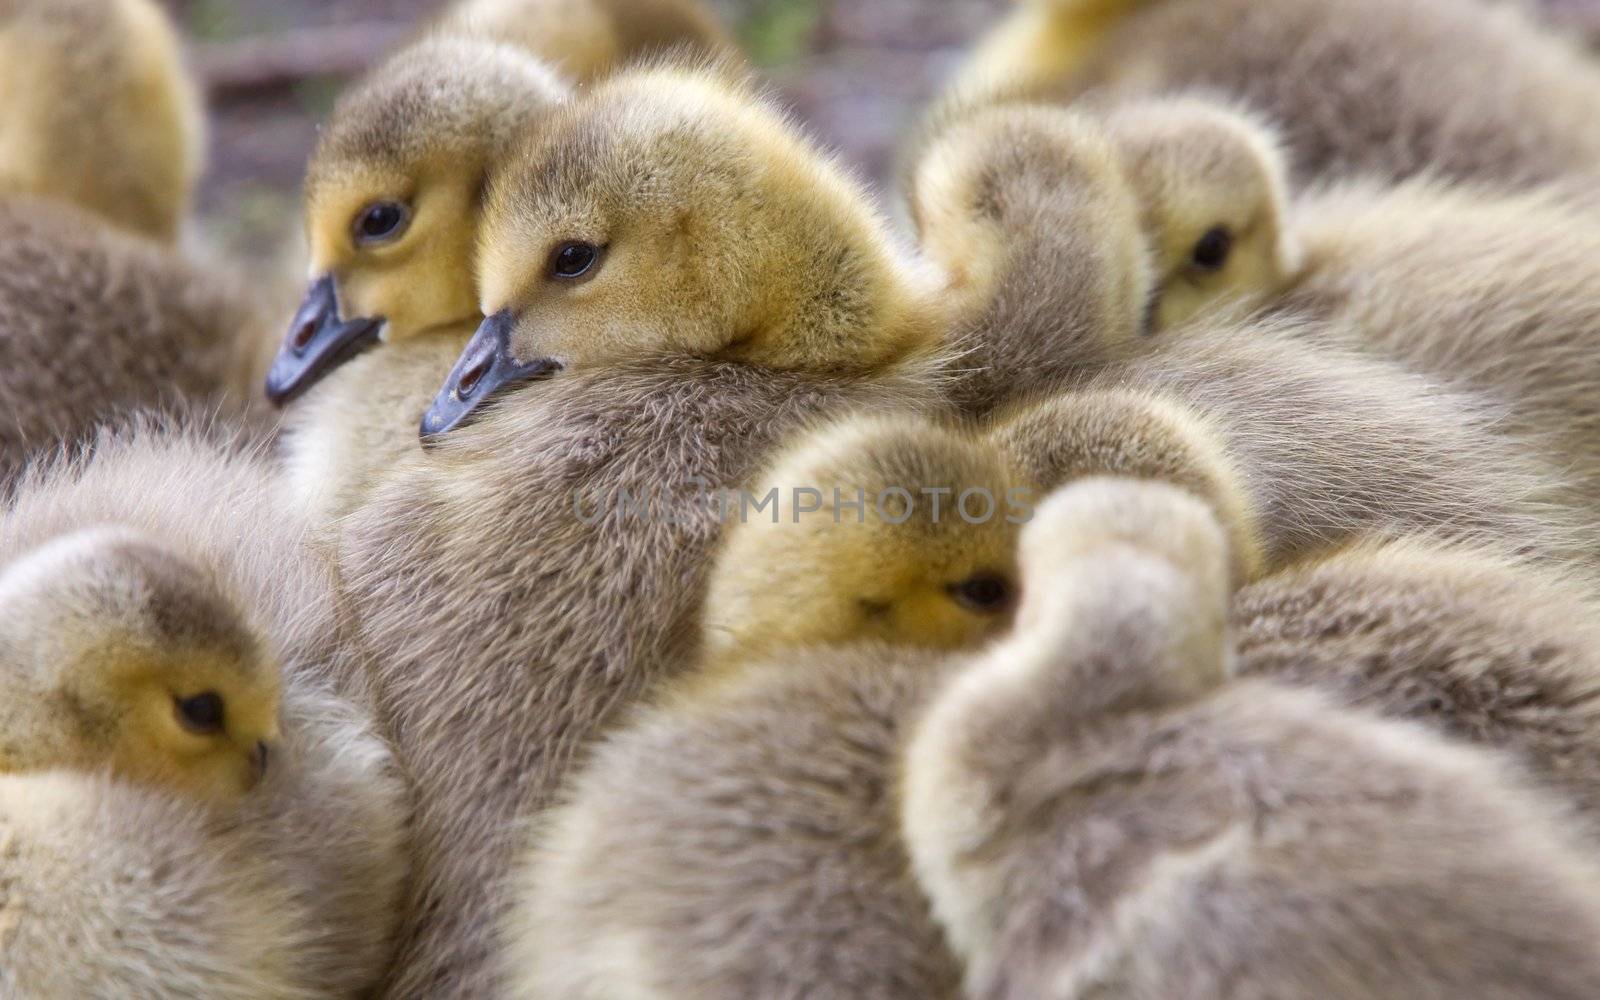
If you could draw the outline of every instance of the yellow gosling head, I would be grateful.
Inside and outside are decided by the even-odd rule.
[[[936,340],[940,330],[931,284],[897,245],[864,189],[799,133],[770,102],[713,71],[654,66],[617,75],[534,127],[520,150],[495,174],[485,212],[479,259],[481,302],[486,318],[424,420],[424,435],[441,433],[461,423],[490,396],[541,376],[673,353],[779,368],[863,373],[887,367]]]
[[[1205,309],[1221,303],[1249,301],[1281,290],[1297,267],[1297,254],[1287,221],[1287,167],[1273,132],[1243,112],[1195,96],[1138,101],[1112,109],[1105,121],[1138,196],[1158,275],[1152,329],[1159,330],[1177,325]]]
[[[1140,337],[1152,290],[1148,245],[1141,224],[1137,196],[1123,172],[1119,156],[1101,123],[1086,114],[1052,106],[1021,104],[950,106],[931,124],[908,184],[909,205],[923,252],[942,269],[948,290],[969,314],[983,313],[1004,290],[1049,302],[1050,295],[1070,299],[1077,323],[1097,342],[1084,350],[1126,344]]]
[[[565,99],[565,86],[546,65],[514,46],[489,40],[442,37],[428,38],[399,53],[339,101],[309,162],[304,200],[312,282],[268,377],[267,393],[276,403],[287,403],[350,357],[384,340],[397,341],[440,330],[472,326],[479,316],[472,268],[483,192],[489,165],[522,129]]]
[[[1031,493],[1019,489],[999,452],[966,433],[908,416],[860,418],[806,436],[786,451],[749,491],[751,502],[730,527],[714,568],[705,613],[705,649],[710,657],[752,657],[780,648],[874,640],[939,649],[960,649],[978,644],[1008,624],[1017,596],[1017,536],[1030,511]],[[754,509],[776,489],[777,509]]]
[[[0,573],[0,680],[9,688],[0,715],[0,770],[15,771],[51,767],[106,768],[127,779],[173,788],[209,801],[227,802],[250,790],[263,774],[278,736],[279,670],[261,638],[205,572],[159,544],[128,531],[102,527],[59,538],[26,555]]]

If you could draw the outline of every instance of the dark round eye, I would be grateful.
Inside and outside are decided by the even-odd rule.
[[[1217,226],[1207,231],[1194,246],[1191,258],[1194,266],[1206,270],[1217,270],[1226,263],[1233,245],[1233,237],[1229,229],[1223,226]]]
[[[354,225],[355,242],[361,245],[371,245],[390,241],[397,238],[403,233],[410,218],[410,210],[404,203],[389,201],[381,201],[369,205],[357,215]]]
[[[956,601],[970,610],[986,614],[998,613],[1009,606],[1011,595],[1011,586],[1007,580],[995,574],[979,574],[949,586],[948,591]]]
[[[190,697],[175,699],[176,710],[180,723],[192,732],[203,735],[209,735],[221,732],[225,725],[225,708],[223,698],[215,692],[208,691]]]
[[[581,242],[568,242],[558,246],[552,253],[550,267],[551,275],[557,278],[569,279],[581,276],[588,272],[599,258],[599,249],[592,244]]]

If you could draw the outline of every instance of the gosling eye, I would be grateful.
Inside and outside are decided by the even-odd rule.
[[[184,728],[198,735],[216,735],[225,729],[225,706],[223,698],[215,692],[207,691],[190,697],[174,699],[177,717]]]
[[[990,573],[981,573],[948,586],[947,590],[953,599],[967,609],[982,614],[995,614],[1005,610],[1009,606],[1011,597],[1011,585],[1004,577]]]
[[[1232,249],[1234,240],[1231,231],[1225,226],[1218,225],[1205,232],[1195,245],[1191,255],[1191,263],[1197,268],[1209,271],[1218,270],[1226,264]]]
[[[357,215],[353,224],[353,237],[357,246],[374,246],[394,241],[404,233],[411,219],[411,209],[404,203],[395,201],[379,201],[366,206]]]
[[[580,277],[589,272],[600,258],[601,252],[600,248],[592,244],[579,241],[571,241],[560,244],[552,251],[549,268],[551,277],[564,280],[568,280]]]

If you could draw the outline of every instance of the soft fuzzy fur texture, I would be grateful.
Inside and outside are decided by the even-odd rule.
[[[723,71],[662,65],[616,75],[540,122],[492,180],[485,210],[478,272],[484,312],[514,314],[510,351],[519,360],[549,357],[571,371],[667,352],[742,362],[778,369],[864,373],[935,352],[948,326],[948,307],[933,276],[903,248],[862,184],[792,124],[773,99]],[[597,248],[594,264],[579,278],[567,281],[552,274],[553,253],[574,240]]]
[[[59,771],[0,776],[0,968],[0,994],[34,1000],[104,997],[240,1000],[308,1000],[323,995],[295,973],[295,957],[309,941],[308,912],[261,852],[260,830],[227,830],[200,806],[180,797],[87,774]]]
[[[405,794],[387,747],[377,736],[367,702],[364,667],[342,634],[341,609],[331,570],[305,546],[305,527],[288,513],[270,464],[226,437],[145,427],[132,433],[103,435],[91,457],[35,471],[19,486],[0,523],[0,560],[9,561],[51,540],[97,526],[131,530],[204,571],[197,579],[257,630],[285,675],[280,740],[261,783],[240,801],[218,836],[262,838],[249,848],[306,915],[296,922],[303,939],[289,965],[301,986],[339,996],[369,987],[387,958],[405,866]],[[179,955],[173,961],[203,964],[207,956]],[[171,850],[191,849],[180,837]]]
[[[472,270],[482,191],[491,162],[533,122],[567,98],[568,87],[548,65],[516,46],[487,39],[430,36],[392,56],[339,99],[308,164],[304,208],[312,276],[333,275],[343,318],[382,317],[388,325],[385,338],[396,342],[444,328],[471,326],[479,319]],[[365,208],[386,200],[408,205],[411,220],[395,239],[370,245],[357,244],[355,226]]]
[[[1514,6],[1435,0],[1032,0],[984,47],[953,93],[964,99],[989,90],[1057,97],[1089,95],[1106,100],[1197,88],[1221,92],[1258,108],[1285,128],[1297,182],[1369,172],[1397,179],[1432,172],[1456,179],[1526,183],[1600,171],[1600,69],[1567,40],[1539,28]]]
[[[566,367],[552,379],[515,389],[467,427],[405,461],[344,524],[340,567],[379,673],[379,698],[419,792],[417,883],[391,993],[473,995],[490,987],[492,938],[507,900],[501,880],[517,847],[511,822],[545,807],[576,752],[614,720],[615,709],[686,665],[715,519],[703,510],[679,524],[613,518],[586,527],[573,509],[573,497],[616,503],[621,489],[683,496],[693,475],[726,487],[750,475],[775,439],[818,415],[856,403],[904,403],[908,393],[883,375],[935,358],[952,321],[938,284],[900,250],[856,182],[836,169],[768,104],[711,72],[656,67],[617,77],[542,120],[490,184],[478,273],[485,311],[515,313],[510,352],[521,361],[549,355]],[[1270,563],[1361,533],[1440,527],[1514,540],[1542,554],[1570,545],[1548,469],[1483,431],[1490,409],[1353,354],[1309,351],[1267,324],[1221,338],[1212,331],[1041,373],[1016,367],[1007,390],[1032,395],[1066,387],[1102,389],[1125,404],[1078,413],[1082,433],[1040,459],[1055,481],[1085,469],[1143,475],[1179,462],[1117,445],[1119,429],[1148,427],[1152,410],[1202,415],[1205,437],[1235,455]],[[569,283],[550,275],[551,250],[572,239],[602,247],[592,271]],[[1015,331],[1019,338],[1069,335],[1059,324]],[[997,319],[988,336],[1009,334]]]
[[[512,996],[531,1000],[633,998],[824,1000],[960,997],[960,970],[914,878],[898,831],[895,771],[901,745],[917,711],[956,665],[929,651],[869,643],[854,647],[793,649],[743,664],[720,685],[637,712],[627,727],[603,743],[568,788],[569,803],[536,829],[505,951]]]
[[[1590,996],[1600,987],[1591,941],[1600,930],[1600,873],[1568,837],[1554,803],[1519,790],[1524,776],[1489,754],[1445,742],[1422,730],[1336,709],[1322,698],[1261,681],[1232,681],[1224,622],[1227,593],[1223,536],[1203,506],[1170,487],[1098,483],[1079,485],[1052,500],[1025,533],[1024,576],[1029,587],[1015,636],[992,649],[946,687],[921,720],[906,752],[904,826],[915,871],[966,970],[967,996],[1000,998],[1300,996],[1334,997]]]
[[[1103,123],[1089,116],[1057,108],[1024,106],[954,112],[933,129],[908,183],[909,205],[922,252],[944,269],[949,296],[959,305],[950,338],[957,355],[950,395],[964,411],[979,414],[1034,387],[1047,386],[1129,349],[1145,331],[1147,309],[1155,290],[1149,240],[1141,229],[1138,199],[1126,166]]]
[[[446,34],[488,37],[517,44],[550,63],[565,76],[581,83],[599,79],[625,64],[671,52],[675,57],[737,59],[736,45],[710,8],[698,0],[461,0],[435,22],[430,30]]]
[[[703,661],[696,675],[717,675],[769,650],[848,637],[943,648],[965,648],[1006,625],[1016,600],[1016,535],[1036,499],[1032,486],[1016,475],[1005,453],[979,435],[916,415],[849,419],[800,438],[755,479],[750,492],[758,498],[777,490],[775,508],[766,516],[754,514],[729,525],[718,551],[706,600]]]
[[[0,198],[0,371],[0,483],[11,480],[32,455],[83,441],[98,423],[150,406],[221,414],[229,418],[262,423],[256,401],[263,319],[250,292],[229,273],[199,268],[147,240],[113,230],[81,211],[41,199]]]
[[[1236,593],[1230,609],[1241,673],[1317,687],[1343,701],[1396,717],[1417,719],[1452,736],[1509,750],[1590,817],[1600,815],[1600,774],[1593,765],[1600,742],[1600,611],[1587,582],[1481,548],[1407,540],[1384,544],[1366,544],[1296,565]]]
[[[320,536],[330,537],[336,534],[341,518],[358,507],[388,471],[421,449],[417,431],[420,419],[474,328],[469,324],[373,349],[341,366],[288,408],[279,444],[286,477],[297,504],[302,506]]]
[[[1054,995],[1032,973],[1078,960],[1075,945],[1052,937],[1060,922],[1025,899],[999,934],[967,910],[1003,891],[1026,895],[1058,838],[1081,825],[1030,820],[1028,795],[1052,789],[1050,774],[1104,758],[1049,750],[1051,735],[1087,701],[1138,714],[1147,694],[1212,700],[1162,727],[1163,739],[1208,755],[1177,791],[1212,781],[1248,782],[1296,768],[1292,787],[1339,800],[1313,807],[1320,828],[1351,821],[1415,835],[1369,830],[1358,842],[1319,846],[1290,871],[1336,911],[1369,914],[1312,929],[1266,920],[1296,936],[1275,945],[1308,966],[1269,974],[1309,977],[1260,995],[1371,995],[1376,982],[1447,988],[1463,948],[1484,947],[1505,995],[1582,995],[1596,974],[1583,943],[1599,916],[1596,874],[1555,830],[1567,820],[1546,801],[1511,788],[1527,776],[1426,733],[1343,713],[1332,701],[1253,680],[1210,695],[1222,674],[1228,568],[1222,530],[1202,503],[1166,484],[1094,478],[1068,488],[1074,502],[1049,501],[1021,546],[1032,586],[1014,636],[982,659],[863,640],[818,622],[817,645],[769,649],[731,665],[712,655],[712,685],[688,673],[602,741],[567,786],[564,803],[534,828],[504,954],[512,995],[531,998],[962,997],[960,964],[929,917],[930,888],[983,996]],[[1583,796],[1592,668],[1570,581],[1484,551],[1408,544],[1350,551],[1247,587],[1234,606],[1241,671],[1330,686],[1344,699],[1490,744],[1524,751],[1533,771]],[[1205,943],[1222,964],[1250,949],[1252,968],[1275,968],[1246,938],[1217,939],[1186,913],[1170,938]],[[1398,969],[1380,951],[1394,923],[1454,931],[1450,952],[1418,941]],[[907,811],[909,842],[937,856],[920,884],[909,868],[899,817],[902,760],[917,787]],[[1062,588],[1038,585],[1067,572],[1087,576],[1076,596],[1094,607],[1063,617]],[[1437,705],[1420,693],[1461,683],[1505,702],[1482,710],[1466,691]],[[1079,644],[1068,686],[1040,673],[1070,644]],[[1457,899],[1463,871],[1508,889]],[[920,715],[934,698],[957,702],[921,726],[921,741],[905,748]],[[1109,920],[1111,904],[1096,892],[1085,902],[1084,920]],[[1248,763],[1248,774],[1215,764],[1219,741]],[[1183,801],[1163,810],[1179,824],[1205,823]],[[1134,995],[1166,998],[1182,991],[1165,979]],[[1391,863],[1371,861],[1374,841],[1404,855]],[[1303,807],[1282,795],[1257,800],[1261,809]],[[1428,905],[1428,915],[1403,922],[1394,907]],[[1253,907],[1259,899],[1229,888],[1229,906]],[[1176,667],[1152,679],[1129,663]],[[1360,896],[1348,896],[1351,873],[1366,873]],[[1516,611],[1546,602],[1550,611],[1523,619]],[[1520,908],[1514,921],[1498,920],[1501,904]],[[1098,739],[1124,726],[1089,726]],[[1207,798],[1213,819],[1228,799]],[[1348,948],[1380,949],[1352,961]],[[1516,608],[1494,607],[1517,590]],[[1130,821],[1116,830],[1161,828]],[[1501,844],[1526,845],[1505,859]]]
[[[1451,384],[1501,402],[1507,414],[1503,431],[1543,445],[1570,474],[1592,511],[1600,510],[1600,341],[1600,204],[1575,205],[1560,188],[1514,193],[1415,180],[1391,189],[1372,184],[1347,184],[1302,198],[1294,208],[1294,227],[1305,261],[1283,286],[1281,308],[1330,316],[1355,331],[1364,345]]]
[[[487,427],[469,427],[405,461],[344,524],[340,566],[379,674],[380,700],[419,789],[417,888],[391,990],[397,995],[480,995],[493,975],[490,959],[515,839],[506,822],[541,810],[576,751],[654,678],[674,673],[692,650],[694,617],[717,525],[712,509],[694,503],[692,477],[715,489],[740,486],[782,436],[838,410],[932,403],[940,315],[916,268],[898,256],[891,235],[856,181],[840,170],[766,101],[716,70],[653,66],[613,78],[541,120],[494,177],[483,220],[478,276],[486,312],[517,311],[511,348],[522,359],[553,350],[567,368],[552,380],[521,387],[476,415]],[[595,274],[559,288],[548,276],[551,242],[580,238],[606,244]],[[679,523],[619,515],[624,490],[677,502]],[[574,505],[611,505],[611,517],[586,526]]]
[[[405,875],[401,823],[402,793],[387,749],[363,715],[308,676],[291,679],[284,706],[284,739],[264,782],[229,811],[207,811],[194,800],[81,772],[33,772],[0,776],[0,990],[7,996],[60,1000],[88,997],[296,998],[365,996],[388,961],[396,904]]]
[[[313,276],[332,275],[343,317],[380,317],[385,323],[383,344],[331,372],[290,410],[285,450],[291,478],[319,524],[330,524],[354,508],[383,471],[417,448],[417,427],[423,412],[481,318],[473,270],[479,232],[480,202],[489,173],[533,124],[572,96],[556,69],[589,80],[621,62],[637,61],[662,47],[698,38],[694,51],[723,52],[720,28],[694,0],[600,0],[577,4],[530,0],[488,0],[458,4],[414,44],[398,52],[339,100],[308,167],[305,207]],[[395,240],[366,248],[353,241],[354,222],[369,205],[387,200],[407,203],[413,215],[405,231]]]
[[[60,767],[110,770],[119,777],[176,789],[216,802],[234,801],[257,784],[279,734],[280,669],[253,622],[217,587],[204,566],[178,556],[161,539],[124,527],[92,527],[56,537],[0,567],[0,772]],[[185,715],[183,705],[198,698],[198,722]]]
[[[575,753],[654,681],[679,671],[693,654],[694,620],[719,521],[711,508],[695,502],[694,476],[715,487],[738,486],[777,439],[821,415],[855,405],[881,408],[929,398],[909,383],[852,383],[679,358],[662,358],[586,375],[574,373],[519,391],[490,415],[403,464],[345,524],[340,552],[343,578],[375,666],[381,715],[391,722],[401,760],[416,783],[415,882],[389,996],[482,996],[493,987],[495,936],[508,895],[504,880],[519,845],[515,821],[547,806]],[[647,518],[627,516],[619,508],[623,488],[671,507]]]
[[[1515,546],[1542,557],[1575,555],[1588,544],[1566,477],[1535,448],[1496,432],[1504,411],[1479,397],[1449,390],[1379,359],[1339,346],[1337,327],[1321,327],[1314,336],[1334,344],[1307,345],[1310,334],[1292,322],[1219,320],[1186,325],[1122,362],[1090,370],[1060,386],[1067,390],[1034,411],[1024,404],[999,413],[1000,437],[1024,435],[1033,439],[1009,444],[1040,485],[1051,489],[1078,475],[1103,473],[1171,478],[1250,515],[1258,531],[1257,547],[1267,568],[1352,538],[1424,531]]]
[[[0,4],[0,166],[0,194],[43,195],[71,202],[117,225],[169,243],[179,235],[203,161],[205,140],[200,96],[182,63],[178,38],[162,8],[151,0],[3,0]]]
[[[1151,358],[1207,329],[1240,343],[1239,327],[1392,357],[1459,390],[1443,395],[1392,369],[1307,351],[1299,364],[1307,373],[1327,367],[1331,393],[1343,378],[1363,380],[1367,393],[1401,398],[1420,389],[1449,407],[1479,410],[1478,431],[1507,438],[1497,449],[1525,451],[1564,473],[1570,508],[1592,510],[1600,484],[1600,463],[1590,458],[1596,433],[1591,335],[1600,319],[1589,290],[1600,278],[1600,217],[1567,184],[1520,193],[1420,179],[1389,188],[1372,182],[1348,182],[1302,194],[1291,209],[1286,206],[1284,164],[1273,131],[1239,110],[1187,96],[1119,105],[1103,117],[1021,105],[948,112],[912,177],[912,203],[925,248],[935,256],[984,261],[976,298],[991,297],[965,335],[970,350],[954,383],[957,401],[977,412],[1037,385],[1077,383],[1120,350],[1140,353],[1138,303],[1150,301]],[[1194,248],[1211,229],[1228,233],[1232,250],[1219,265],[1202,271],[1192,263]],[[1280,319],[1233,320],[1219,310],[1266,300]],[[1117,294],[1106,272],[1132,273],[1135,295]],[[1031,228],[1047,203],[1056,226],[1044,233]],[[1140,235],[1155,273],[1140,280]],[[1262,396],[1263,414],[1276,413],[1281,402]],[[1068,288],[1071,294],[1052,296],[1040,288]],[[1109,255],[1119,239],[1133,248]],[[1275,432],[1294,424],[1272,420]]]
[[[712,573],[703,619],[706,638],[696,668],[672,683],[600,747],[567,788],[567,803],[533,829],[530,854],[508,930],[506,965],[512,995],[531,997],[956,997],[958,968],[933,927],[897,836],[892,772],[905,726],[950,669],[936,651],[973,649],[1007,625],[1015,606],[1017,526],[1002,507],[990,521],[958,517],[953,492],[937,516],[923,489],[982,486],[1003,497],[1021,479],[991,437],[924,418],[897,416],[849,420],[801,439],[756,480],[758,487],[864,488],[871,497],[887,482],[910,490],[918,503],[835,525],[831,501],[807,516],[785,499],[776,524],[760,519],[731,526]],[[1005,583],[1008,597],[981,615],[949,590],[976,570]]]

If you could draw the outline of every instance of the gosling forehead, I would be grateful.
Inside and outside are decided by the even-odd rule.
[[[496,179],[492,201],[498,212],[549,212],[590,201],[597,192],[648,194],[653,182],[663,186],[674,180],[741,179],[748,163],[747,155],[763,147],[780,149],[790,142],[784,118],[743,84],[688,70],[658,68],[617,75],[583,98],[529,128],[512,165]],[[751,143],[753,132],[771,141]]]
[[[819,539],[822,547],[856,547],[882,561],[883,568],[917,569],[932,567],[938,572],[973,561],[1005,564],[1019,511],[1009,497],[1015,477],[998,451],[979,442],[965,430],[916,420],[865,420],[826,430],[801,441],[774,468],[763,488],[777,487],[781,493],[801,487],[819,491],[821,510],[809,516],[818,526],[840,525],[846,529]]]
[[[1129,174],[1145,199],[1158,203],[1157,209],[1169,215],[1180,212],[1185,202],[1210,201],[1213,207],[1237,204],[1268,206],[1282,199],[1286,168],[1273,131],[1241,111],[1193,97],[1164,102],[1137,104],[1115,111],[1107,121]]]
[[[566,85],[549,67],[513,46],[481,40],[439,38],[423,42],[399,54],[342,97],[324,127],[308,167],[307,189],[350,175],[363,164],[398,173],[447,151],[487,150],[504,143],[527,121],[566,98]]]
[[[246,615],[214,576],[161,543],[129,531],[104,527],[55,538],[8,566],[0,579],[0,607],[9,610],[19,626],[63,632],[56,640],[90,645],[108,636],[157,649],[172,647],[214,650],[237,661],[254,661],[260,654],[260,642]]]
[[[1007,466],[995,449],[976,440],[966,429],[917,420],[883,419],[852,422],[817,432],[799,441],[774,468],[773,480],[781,486],[786,479],[805,485],[858,485],[864,488],[900,487],[907,489],[1000,485],[1007,477]]]
[[[254,662],[260,655],[260,644],[250,624],[237,606],[216,589],[194,578],[194,569],[169,558],[167,564],[153,570],[142,608],[142,618],[149,623],[151,635],[163,643],[215,651],[231,661]]]

